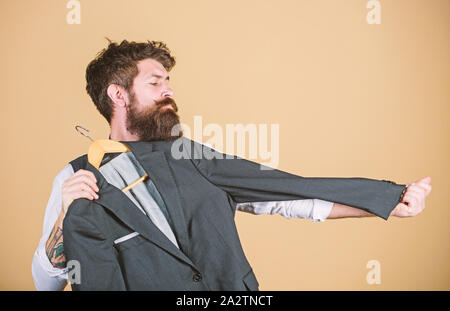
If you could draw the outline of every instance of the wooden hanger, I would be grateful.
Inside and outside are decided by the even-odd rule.
[[[88,162],[93,166],[98,169],[99,169],[102,161],[105,154],[109,153],[130,152],[129,148],[125,145],[119,142],[107,139],[99,139],[92,142],[89,147],[88,154]]]
[[[90,139],[92,142],[89,147],[88,152],[88,162],[98,170],[105,154],[109,153],[130,152],[130,150],[125,144],[115,141],[107,139],[100,139],[93,141],[92,138],[85,134],[81,132],[78,128],[82,128],[83,130],[88,131],[80,126],[75,126],[76,130],[82,135]],[[126,187],[121,190],[125,192],[132,188],[136,185],[148,178],[148,174],[146,174]]]

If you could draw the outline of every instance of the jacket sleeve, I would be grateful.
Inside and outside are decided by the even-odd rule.
[[[390,181],[384,181],[358,177],[342,178],[303,177],[272,168],[235,156],[226,155],[192,140],[192,161],[202,175],[212,183],[225,191],[238,203],[250,202],[296,200],[301,199],[318,199],[343,204],[364,210],[387,220],[391,212],[398,203],[406,185],[400,185]]]
[[[84,209],[89,216],[89,210],[95,209],[88,200],[82,199],[78,199],[73,202],[68,211],[63,223],[64,249],[68,267],[75,269],[68,272],[68,279],[71,284],[73,290],[104,290],[113,291],[126,290],[126,286],[113,245],[97,227],[94,223],[95,218],[91,214],[89,220],[82,216]],[[70,213],[75,210],[77,213]]]

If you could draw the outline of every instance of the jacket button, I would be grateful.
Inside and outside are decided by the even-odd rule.
[[[198,282],[202,280],[202,275],[199,273],[195,273],[193,276],[193,280],[194,282]]]

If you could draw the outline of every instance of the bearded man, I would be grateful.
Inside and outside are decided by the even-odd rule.
[[[99,111],[110,124],[110,140],[129,142],[171,142],[183,136],[182,130],[172,131],[180,123],[177,104],[173,98],[174,92],[169,86],[169,72],[175,64],[175,59],[163,42],[150,41],[142,43],[124,41],[119,44],[110,41],[108,47],[102,50],[88,66],[86,71],[87,91]],[[67,164],[55,178],[51,195],[46,208],[43,233],[33,259],[32,270],[35,285],[38,290],[63,290],[67,283],[68,273],[63,240],[63,224],[70,205],[72,209],[81,206],[71,206],[75,199],[83,199],[94,201],[99,200],[97,179],[91,170],[83,169],[75,171],[72,164]],[[368,211],[351,206],[313,198],[298,200],[288,200],[280,195],[280,201],[267,199],[262,202],[239,202],[235,209],[258,214],[280,214],[285,217],[307,218],[316,221],[338,218],[375,216]],[[428,177],[402,187],[389,181],[397,187],[396,191],[404,189],[401,197],[395,197],[395,204],[389,210],[391,215],[401,217],[415,216],[424,209],[426,196],[431,192],[431,179]],[[166,229],[171,235],[173,243],[182,251],[195,257],[187,246],[182,244],[187,240],[176,231],[172,233],[174,219],[171,220],[167,211],[163,211],[164,217],[168,218]],[[234,283],[228,287],[214,284],[214,280],[220,277],[210,278],[197,271],[193,276],[193,281],[204,286],[197,288],[244,289]],[[239,198],[231,197],[236,189],[232,182],[225,188],[226,180],[221,185],[230,195],[230,202]],[[207,168],[209,173],[213,174],[214,165],[200,163],[197,171]],[[126,235],[130,240],[139,236],[139,231]],[[257,289],[256,280],[252,279],[249,288]],[[162,205],[169,199],[162,196],[158,202]],[[226,175],[228,170],[221,170],[217,166],[218,174]],[[255,197],[262,193],[261,189],[255,189]],[[201,262],[204,258],[200,258],[190,260]],[[214,183],[214,175],[208,185]],[[125,239],[116,239],[117,244]],[[270,190],[270,184],[263,186]],[[241,188],[247,191],[244,183]],[[280,175],[284,178],[293,176]],[[169,210],[175,206],[167,206]],[[178,170],[186,169],[179,166]],[[185,288],[195,288],[190,285]],[[162,210],[167,207],[159,206]]]

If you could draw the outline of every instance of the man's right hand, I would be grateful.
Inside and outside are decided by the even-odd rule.
[[[72,176],[65,181],[62,186],[62,213],[66,214],[67,210],[70,205],[75,199],[82,198],[90,199],[91,200],[100,198],[97,193],[100,189],[96,186],[97,181],[93,173],[87,170],[80,169]]]
[[[75,199],[82,198],[86,198],[91,200],[100,198],[97,193],[99,189],[96,184],[97,180],[92,172],[81,169],[62,183],[62,209],[50,235],[46,243],[46,253],[49,260],[54,267],[62,269],[62,268],[66,267],[66,259],[64,254],[63,239],[63,230],[62,230],[64,218],[70,205]]]

